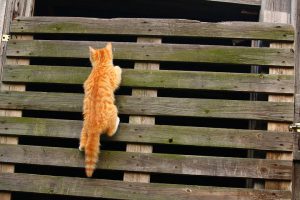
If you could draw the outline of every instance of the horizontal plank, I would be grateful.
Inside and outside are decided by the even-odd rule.
[[[287,75],[250,74],[242,73],[201,72],[183,71],[175,71],[161,70],[157,71],[141,70],[123,69],[122,76],[122,86],[149,88],[163,88],[186,89],[199,89],[208,90],[231,91],[254,92],[289,94],[293,93],[294,89],[294,77]],[[91,69],[86,67],[74,67],[54,66],[32,65],[6,65],[4,68],[4,72],[3,81],[11,83],[13,82],[22,83],[47,83],[70,84],[83,84],[89,74]]]
[[[261,6],[261,0],[205,0],[208,1],[214,2],[225,3],[238,4],[245,5],[260,6]]]
[[[202,200],[230,200],[234,199],[249,200],[257,199],[272,200],[291,200],[291,191],[277,190],[260,190],[250,189],[228,188],[200,186],[172,184],[150,183],[139,183],[100,179],[92,179],[71,177],[53,176],[28,174],[12,173],[2,173],[0,176],[0,190],[4,191],[23,192],[27,192],[52,195],[51,194],[71,196],[90,197],[121,199],[131,199],[160,200],[166,199],[187,200],[198,200],[200,196]]]
[[[111,141],[126,142],[158,144],[179,145],[202,146],[209,147],[232,148],[255,149],[260,150],[283,151],[293,151],[293,143],[294,141],[293,134],[284,134],[280,132],[271,132],[259,130],[226,129],[218,128],[196,127],[158,125],[145,125],[121,123],[117,133],[114,137],[103,137],[102,141]],[[63,120],[38,118],[0,117],[0,135],[19,136],[50,137],[61,138],[78,139],[82,128],[82,121],[74,120]]]
[[[114,55],[114,59],[141,61],[153,61],[157,62],[161,61],[184,62],[212,63],[229,64],[236,64],[259,65],[291,67],[294,66],[294,53],[289,49],[264,48],[244,47],[238,47],[207,45],[175,44],[144,44],[119,42],[117,43],[113,43]],[[7,51],[6,53],[8,57],[27,57],[25,58],[36,57],[65,58],[88,58],[89,56],[88,46],[92,46],[95,48],[101,48],[106,44],[105,42],[89,41],[70,41],[48,40],[10,40],[8,43]]]
[[[251,119],[275,121],[285,121],[289,122],[293,121],[293,103],[289,102],[270,102],[262,101],[226,100],[204,99],[182,98],[156,97],[144,97],[122,96],[116,96],[117,104],[120,114],[142,115],[173,116],[202,117],[209,117],[239,119]],[[83,96],[82,94],[64,93],[28,92],[17,92],[9,91],[0,93],[0,108],[4,109],[31,110],[65,111],[72,112],[81,112]]]
[[[242,158],[216,157],[185,155],[150,153],[134,153],[118,151],[101,151],[97,169],[143,172],[162,173],[174,174],[195,175],[231,177],[253,178],[266,179],[290,180],[292,172],[292,161],[262,159]],[[42,165],[52,166],[73,167],[84,168],[84,154],[77,149],[50,147],[31,146],[19,145],[8,145],[4,144],[0,146],[0,162],[7,163]]]
[[[135,18],[126,18],[104,19],[91,18],[71,17],[20,17],[13,21],[11,28],[11,32],[15,34],[81,34],[79,35],[92,34],[119,35],[148,36],[153,36],[166,37],[164,36],[179,37],[208,38],[222,38],[245,39],[274,40],[281,41],[294,41],[294,31],[292,25],[284,24],[253,22],[239,22],[211,23],[201,22],[194,20],[172,19],[157,19]]]

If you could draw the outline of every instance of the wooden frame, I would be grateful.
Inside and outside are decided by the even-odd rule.
[[[3,34],[5,33],[8,34],[10,29],[10,25],[13,18],[19,16],[30,16],[33,14],[34,4],[34,0],[23,1],[21,0],[1,0],[0,3],[3,7],[1,8],[6,12],[0,12],[5,16],[0,16],[3,24],[0,24],[3,28],[0,33]],[[3,49],[0,60],[0,72],[1,80],[0,85],[1,91],[25,91],[25,85],[8,85],[2,83],[2,70],[5,60],[7,64],[29,64],[29,59],[5,59],[6,55],[6,42],[1,41],[1,52]],[[0,116],[7,116],[22,117],[22,111],[7,110],[0,110]],[[18,144],[18,137],[12,137],[0,136],[0,144]],[[14,171],[14,165],[8,164],[4,164],[0,163],[0,172],[13,173]],[[11,194],[3,191],[0,195],[0,199],[7,200],[11,199]],[[15,39],[32,39],[32,36],[11,36]]]
[[[240,86],[230,85],[228,91],[239,91],[266,92],[271,94],[269,99],[274,103],[267,103],[271,106],[267,107],[264,103],[258,102],[256,106],[269,114],[265,116],[251,111],[252,107],[241,101],[229,101],[228,108],[217,114],[210,114],[210,109],[221,110],[220,108],[223,102],[218,100],[205,100],[200,103],[207,105],[209,109],[199,112],[188,110],[188,108],[179,106],[179,109],[186,109],[185,113],[181,116],[194,116],[203,117],[240,118],[245,117],[252,119],[274,120],[279,122],[273,123],[269,123],[269,130],[276,130],[268,136],[269,140],[276,143],[278,145],[262,148],[266,144],[256,143],[252,137],[257,137],[263,134],[267,134],[263,131],[241,131],[241,135],[237,136],[233,130],[227,130],[227,133],[233,141],[226,141],[229,147],[259,149],[266,149],[271,151],[268,155],[268,160],[264,161],[252,159],[256,162],[250,163],[249,159],[244,159],[240,167],[237,171],[231,170],[235,173],[241,173],[235,177],[251,178],[262,179],[260,178],[275,179],[275,181],[266,181],[266,189],[282,189],[287,191],[274,192],[274,191],[265,194],[267,199],[271,199],[275,196],[278,198],[287,198],[289,195],[291,174],[290,172],[291,165],[288,159],[291,159],[292,145],[291,137],[284,133],[287,129],[287,125],[293,118],[293,110],[290,109],[291,103],[291,96],[274,95],[274,93],[291,95],[293,91],[290,87],[292,84],[291,79],[292,75],[290,67],[294,64],[291,60],[292,53],[287,50],[281,49],[282,47],[291,48],[290,44],[286,45],[272,44],[275,49],[261,51],[268,53],[273,56],[268,63],[260,62],[250,64],[272,65],[270,72],[274,74],[265,76],[267,80],[271,80],[269,84],[275,84],[274,80],[279,77],[287,81],[281,84],[288,86],[282,90],[271,90],[264,89],[258,85],[253,89],[247,90],[245,86]],[[174,136],[170,139],[168,135],[164,138],[145,138],[140,134],[136,134],[136,136],[131,138],[122,135],[115,140],[131,143],[127,145],[127,153],[115,153],[108,151],[103,151],[103,156],[106,157],[106,163],[97,167],[101,169],[126,170],[124,177],[124,181],[131,182],[140,182],[140,184],[136,183],[128,184],[122,184],[117,181],[108,182],[102,181],[95,181],[93,186],[110,185],[120,185],[135,195],[134,189],[129,189],[134,186],[139,189],[145,189],[145,191],[154,191],[160,184],[155,184],[143,185],[142,182],[146,183],[150,183],[150,175],[146,173],[154,172],[173,173],[175,174],[180,172],[181,168],[177,168],[167,171],[159,171],[157,166],[153,163],[155,160],[166,164],[166,166],[173,166],[172,162],[168,163],[167,156],[151,154],[152,150],[152,143],[164,144],[171,143],[176,145],[176,141],[180,139],[179,135],[177,140]],[[121,124],[121,130],[126,129],[133,133],[147,129],[146,133],[151,133],[154,137],[155,131],[164,130],[164,126],[155,125],[155,118],[143,115],[164,115],[177,116],[178,114],[174,111],[168,111],[168,109],[162,109],[161,105],[165,103],[170,103],[174,106],[177,101],[183,104],[189,102],[184,99],[172,99],[155,97],[157,96],[156,89],[166,87],[184,89],[188,87],[178,84],[178,85],[170,80],[166,80],[166,85],[162,86],[156,86],[146,81],[139,86],[140,80],[135,80],[131,82],[127,79],[122,83],[126,86],[134,87],[132,97],[116,97],[121,105],[120,112],[126,114],[130,114],[129,125]],[[36,155],[43,151],[52,153],[59,156],[59,152],[64,152],[63,155],[71,155],[76,159],[76,152],[61,149],[57,150],[53,148],[34,148],[18,145],[18,149],[11,145],[18,143],[17,135],[28,135],[27,131],[16,133],[11,130],[20,125],[23,121],[16,118],[22,115],[20,111],[11,111],[2,110],[0,113],[6,116],[16,116],[9,119],[0,117],[0,122],[5,121],[5,126],[0,124],[0,129],[8,136],[0,136],[0,143],[7,143],[0,148],[2,152],[6,152],[0,159],[3,162],[21,163],[28,162],[17,156],[13,158],[7,157],[8,153],[6,151],[14,152],[15,155],[20,155],[24,149],[29,152],[37,153]],[[76,111],[80,110],[80,105],[76,102],[82,96],[72,94],[59,96],[59,94],[47,94],[26,92],[26,94],[20,94],[26,88],[21,85],[2,85],[2,90],[8,90],[8,92],[0,95],[4,99],[0,104],[2,108],[13,109],[25,109],[34,108],[34,105],[25,100],[34,97],[46,99],[50,97],[57,99],[57,97],[61,99],[62,104],[57,107],[69,111]],[[143,45],[154,49],[148,54],[143,55],[140,61],[138,56],[133,58],[138,60],[135,65],[135,69],[142,69],[146,71],[137,72],[133,70],[124,70],[127,75],[131,73],[133,78],[138,73],[144,73],[149,75],[149,79],[153,79],[153,74],[160,75],[165,79],[164,75],[169,73],[169,76],[174,76],[176,73],[183,77],[189,72],[147,72],[146,70],[159,69],[159,64],[155,63],[156,59],[145,59],[155,54],[155,50],[160,50],[161,46],[163,51],[169,48],[172,50],[171,45],[155,45],[160,43],[162,39],[154,38],[139,37],[137,45],[132,47],[144,48]],[[19,41],[20,37],[16,37],[15,44],[11,43],[12,47],[10,47],[7,55],[14,56],[20,55],[25,57],[25,59],[9,59],[5,68],[5,74],[11,74],[11,77],[7,76],[3,80],[10,84],[19,81],[21,84],[27,81],[31,83],[34,82],[39,83],[43,81],[47,82],[43,79],[39,80],[33,79],[36,77],[25,76],[20,76],[17,80],[13,78],[14,70],[24,70],[24,66],[21,67],[17,64],[23,64],[27,67],[28,75],[32,71],[41,69],[37,66],[29,65],[28,58],[33,55],[26,52],[17,52],[21,45],[29,45],[35,42]],[[198,171],[187,164],[193,161],[193,165],[197,162],[213,163],[214,159],[202,157],[200,158],[196,157],[174,156],[185,170],[191,172],[185,174],[192,175],[209,175],[214,173],[210,171],[209,166],[204,166],[202,170]],[[185,190],[179,186],[174,186],[174,191],[179,188],[183,191],[177,193],[179,198],[191,197],[185,193],[195,192],[191,196],[197,199],[196,195],[207,194],[208,188],[195,187],[191,187]],[[195,79],[196,81],[200,77],[207,78],[207,85],[200,83],[194,85],[195,89],[203,88],[205,89],[214,90],[210,87],[215,81],[206,76],[215,77],[213,73],[200,72]],[[137,106],[141,111],[134,111],[130,108],[138,103],[145,102],[151,104],[152,100],[157,98],[158,102],[164,102],[159,105],[156,111]],[[204,134],[198,138],[207,139],[207,143],[212,146],[219,146],[215,143],[209,142],[212,136],[217,137],[217,134],[212,134],[218,129],[204,129],[199,128],[196,130],[187,128],[180,131],[194,131],[198,134],[202,132],[206,134],[207,130],[212,132],[209,136]],[[261,163],[273,172],[266,175],[262,173],[263,168],[261,168],[260,174],[256,174],[253,170],[248,176],[243,175],[243,169],[249,166],[261,167]],[[4,174],[0,177],[6,177],[11,182],[5,183],[0,181],[1,184],[5,184],[14,191],[28,192],[34,188],[26,185],[21,189],[16,189],[16,185],[13,185],[9,174]],[[249,49],[237,48],[232,51],[237,55],[239,50],[245,50],[250,56],[243,63],[238,59],[231,64],[249,64],[251,55],[257,53]],[[138,164],[139,160],[150,159],[154,160],[149,168],[137,168],[133,169],[135,164]],[[132,172],[128,172],[127,168],[122,168],[118,165],[109,165],[110,157],[111,156],[124,163],[129,168],[133,168]],[[71,81],[71,84],[81,84],[83,78],[88,72],[87,70],[83,71],[78,70],[79,78]],[[240,192],[246,195],[251,193],[252,196],[257,197],[261,195],[258,190],[232,190],[235,192]],[[49,190],[56,194],[61,194],[57,186],[46,186],[43,191],[36,191],[42,193]],[[233,109],[238,106],[249,111],[248,115],[244,114],[239,110],[228,114],[226,110]],[[83,167],[73,160],[68,163],[60,163],[58,158],[58,165],[76,167]],[[281,60],[276,60],[277,58],[274,54],[275,51],[279,52],[286,56],[289,61],[285,62]],[[47,101],[36,105],[51,110],[51,99]],[[286,168],[286,173],[280,175],[281,172],[277,174],[275,164],[281,163],[280,167]],[[112,193],[103,197],[119,198],[127,196],[123,191],[120,195]],[[276,106],[281,107],[282,116],[278,116],[277,113],[272,113],[272,106]],[[4,164],[1,164],[1,170],[13,172],[13,166]],[[52,165],[46,160],[36,160],[32,157],[32,163],[39,164],[45,164]],[[20,174],[15,177],[20,177],[20,183],[26,184],[28,176]],[[236,166],[238,165],[223,158],[219,158],[219,162],[223,162],[230,167],[232,163]],[[67,97],[75,102],[68,108],[64,101]],[[55,121],[39,119],[41,124],[50,124],[57,123]],[[192,139],[184,141],[184,145],[199,145],[199,143],[193,143]],[[159,58],[174,61],[179,61],[172,56],[163,57],[163,55]],[[34,126],[29,123],[30,119],[26,119],[26,128],[33,130]],[[195,62],[211,61],[204,57],[200,59],[193,57]],[[65,121],[70,129],[74,125],[79,123],[71,121]],[[233,172],[224,175],[220,170],[214,175],[219,176],[231,176]],[[243,144],[237,143],[242,137],[244,141],[248,139],[250,142],[243,146]],[[64,56],[76,58],[78,55],[70,50],[70,54]],[[49,176],[45,176],[45,183],[50,183],[54,180]],[[36,175],[32,175],[30,180],[39,180],[42,176]],[[61,81],[67,81],[62,76],[60,80],[49,78],[55,83]],[[196,107],[199,102],[195,100],[190,100],[192,106]],[[219,189],[215,189],[219,193],[215,196],[220,197],[225,194]],[[2,193],[0,198],[9,199],[9,194]],[[130,47],[126,44],[118,44],[120,49]],[[117,52],[117,57],[132,59],[131,57],[127,57]],[[141,197],[151,199],[142,193],[138,193],[136,197]],[[253,84],[258,84],[254,76],[250,76]],[[145,144],[134,144],[134,141],[141,137],[140,142]],[[38,41],[33,48],[43,48]],[[226,48],[212,47],[225,52],[229,49]],[[219,88],[224,83],[220,82],[218,86],[215,86],[215,90],[221,90]],[[266,9],[271,1],[265,0],[264,4]],[[132,160],[132,155],[137,161],[129,164],[128,160]],[[280,68],[276,67],[280,61],[285,67]],[[295,166],[295,173],[299,173],[298,163]],[[49,56],[56,57],[55,52],[50,52]],[[285,134],[278,143],[277,140],[281,134]],[[72,190],[70,194],[77,196],[77,192]],[[20,38],[31,39],[31,36],[23,36]],[[49,44],[57,45],[58,43],[49,41]],[[288,151],[285,153],[272,152],[273,151]],[[65,178],[65,182],[70,182],[71,178]],[[173,45],[176,52],[180,47]],[[36,51],[34,56],[39,56],[40,52]],[[86,196],[92,196],[96,194],[87,193]],[[167,127],[176,130],[180,127]],[[282,145],[282,139],[284,139],[286,146]],[[62,44],[68,51],[69,46]],[[26,99],[17,99],[18,95]],[[299,65],[299,60],[296,60],[296,66]],[[75,178],[77,181],[84,181],[79,178]],[[295,178],[295,183],[299,182],[299,179]],[[192,45],[185,46],[194,49]],[[69,138],[75,138],[70,133]],[[218,76],[228,75],[219,73]],[[10,126],[6,125],[10,119]],[[24,8],[33,8],[27,5]],[[153,198],[160,196],[157,193]],[[86,45],[87,43],[81,44],[79,41],[79,45]],[[279,73],[287,73],[287,75],[282,75]],[[62,137],[67,137],[60,132]],[[232,3],[241,1],[229,1]],[[85,58],[87,55],[79,55]],[[132,100],[134,103],[127,103]],[[277,161],[283,158],[286,160]],[[103,43],[98,43],[99,47]],[[204,141],[202,145],[207,145]],[[297,189],[297,184],[293,186]],[[227,60],[221,60],[222,63]],[[211,56],[208,52],[206,55]],[[21,92],[13,92],[17,90]],[[31,6],[34,4],[31,1]],[[272,17],[268,20],[273,20]],[[197,191],[200,188],[201,192]],[[290,39],[285,41],[292,41]],[[234,80],[238,79],[236,76]],[[100,188],[99,191],[103,192]],[[230,75],[233,77],[236,75]],[[47,133],[51,135],[53,133]],[[277,179],[282,181],[276,181]],[[282,22],[287,22],[283,20]],[[14,101],[12,106],[12,101]],[[148,124],[150,128],[148,129]],[[36,96],[41,95],[40,97]]]

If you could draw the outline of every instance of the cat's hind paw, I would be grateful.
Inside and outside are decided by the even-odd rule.
[[[108,136],[111,137],[116,133],[120,122],[120,118],[118,117],[117,116],[115,123],[113,123],[113,126],[109,128],[108,132],[107,133]]]

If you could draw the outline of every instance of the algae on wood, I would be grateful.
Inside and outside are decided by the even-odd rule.
[[[167,173],[172,174],[196,175],[211,176],[234,177],[267,179],[286,180],[291,180],[292,176],[292,162],[288,161],[280,160],[245,158],[215,157],[209,156],[180,155],[174,154],[146,153],[139,153],[116,151],[101,151],[99,161],[96,168],[100,169],[129,171],[140,172]],[[0,145],[0,161],[6,163],[41,165],[68,167],[84,167],[84,154],[77,149],[71,148],[47,147],[23,145],[5,145]]]
[[[294,111],[293,107],[293,103],[285,102],[267,102],[261,101],[253,102],[242,100],[228,100],[181,98],[159,97],[136,97],[120,95],[116,97],[118,107],[120,114],[142,115],[173,116],[198,117],[220,118],[243,119],[252,119],[276,121],[290,122],[293,121],[293,115]],[[44,110],[55,111],[82,112],[82,103],[83,95],[75,93],[29,92],[2,92],[0,95],[0,108],[5,109]]]
[[[114,49],[114,58],[122,60],[147,61],[161,61],[184,62],[214,63],[217,64],[245,64],[250,65],[277,66],[290,67],[294,66],[294,54],[292,50],[288,49],[266,48],[234,47],[225,46],[207,45],[175,44],[145,44],[133,43],[118,42],[113,43]],[[25,58],[36,57],[63,58],[89,58],[88,46],[92,46],[95,48],[103,48],[106,42],[86,41],[69,41],[47,40],[21,41],[11,40],[10,39],[7,51],[7,56],[12,57],[27,57]]]
[[[207,90],[232,91],[253,92],[276,93],[280,93],[289,94],[294,92],[294,86],[293,76],[285,75],[252,74],[242,73],[203,72],[189,71],[183,71],[161,70],[157,71],[141,70],[123,69],[121,86],[144,88],[198,89]],[[2,81],[12,83],[47,83],[70,84],[83,84],[91,70],[89,67],[52,66],[32,65],[25,66],[19,65],[6,65],[4,68],[4,77]]]

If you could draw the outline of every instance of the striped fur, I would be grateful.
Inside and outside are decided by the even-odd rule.
[[[117,66],[113,66],[113,60],[112,47],[111,43],[108,43],[105,48],[95,50],[90,46],[90,60],[93,68],[88,78],[84,83],[84,90],[85,94],[83,102],[83,114],[84,118],[82,131],[81,133],[79,150],[85,150],[85,165],[87,177],[91,177],[96,167],[98,161],[100,142],[100,135],[105,133],[109,136],[113,136],[117,129],[119,122],[117,107],[115,105],[114,91],[119,87],[121,80],[121,68]]]

